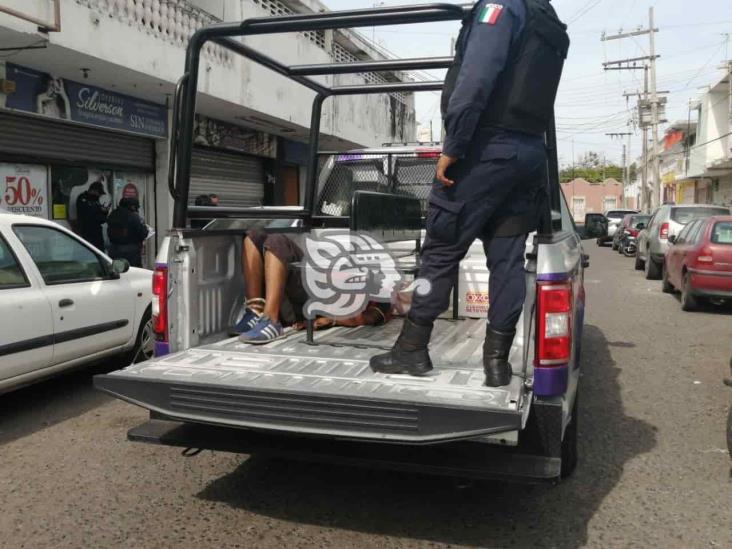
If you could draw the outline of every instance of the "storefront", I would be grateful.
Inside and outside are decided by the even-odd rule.
[[[674,201],[678,204],[691,204],[695,203],[696,199],[696,182],[692,180],[689,180],[680,182],[677,186],[676,201]]]
[[[194,148],[192,157],[189,199],[190,205],[195,205],[197,199],[215,194],[221,207],[244,207],[257,206],[267,203],[269,182],[273,182],[277,155],[277,139],[272,135],[197,115],[194,130]]]
[[[106,193],[99,201],[113,209],[122,197],[135,197],[141,202],[141,212],[147,224],[155,229],[155,140],[167,138],[167,112],[164,106],[83,84],[61,79],[27,68],[8,63],[0,66],[0,76],[5,84],[0,99],[0,182],[5,192],[0,195],[0,208],[54,220],[74,230],[77,223],[76,203],[79,196],[94,182],[101,181]],[[146,264],[151,265],[156,249],[146,250]]]
[[[713,193],[712,195],[714,204],[732,207],[732,175],[725,175],[711,180],[711,189],[713,189]]]
[[[696,184],[695,202],[698,204],[703,204],[712,203],[713,199],[713,185],[711,181],[707,179],[700,179]]]

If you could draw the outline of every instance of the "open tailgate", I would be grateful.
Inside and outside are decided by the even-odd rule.
[[[266,346],[244,345],[232,339],[182,352],[95,377],[95,385],[105,392],[176,420],[224,426],[354,439],[411,443],[427,443],[472,438],[482,435],[519,430],[527,415],[531,399],[521,379],[515,375],[510,386],[499,388],[484,387],[481,361],[485,322],[480,320],[439,320],[430,349],[436,366],[432,375],[423,378],[372,373],[368,365],[369,358],[391,344],[397,337],[401,323],[396,320],[383,327],[336,328],[316,337],[317,345],[307,345],[301,333]]]

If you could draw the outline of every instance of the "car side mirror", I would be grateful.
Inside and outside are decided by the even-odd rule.
[[[669,243],[674,244],[677,242],[677,238],[676,235],[670,235],[668,238]]]
[[[112,263],[111,269],[113,274],[118,276],[129,271],[130,267],[129,262],[125,259],[115,259]]]

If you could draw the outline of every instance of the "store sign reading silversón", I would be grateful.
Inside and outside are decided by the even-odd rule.
[[[59,78],[52,75],[10,63],[0,64],[0,78],[14,83],[14,91],[5,95],[0,93],[0,107],[35,113],[54,118],[65,119],[101,127],[128,131],[161,138],[167,136],[167,115],[165,106],[93,86]]]

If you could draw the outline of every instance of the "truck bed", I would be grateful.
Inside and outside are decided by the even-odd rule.
[[[316,333],[316,345],[308,345],[302,332],[265,346],[253,346],[240,343],[234,338],[167,356],[94,378],[97,387],[120,398],[180,421],[353,439],[365,439],[389,442],[424,443],[463,439],[520,429],[530,401],[521,378],[517,375],[506,388],[483,387],[482,348],[485,320],[438,320],[431,346],[432,357],[438,357],[433,374],[425,377],[376,374],[368,366],[369,358],[394,343],[401,327],[401,319],[396,319],[382,327],[337,328]],[[512,356],[513,364],[522,364],[521,356]],[[516,342],[514,352],[522,347]]]

